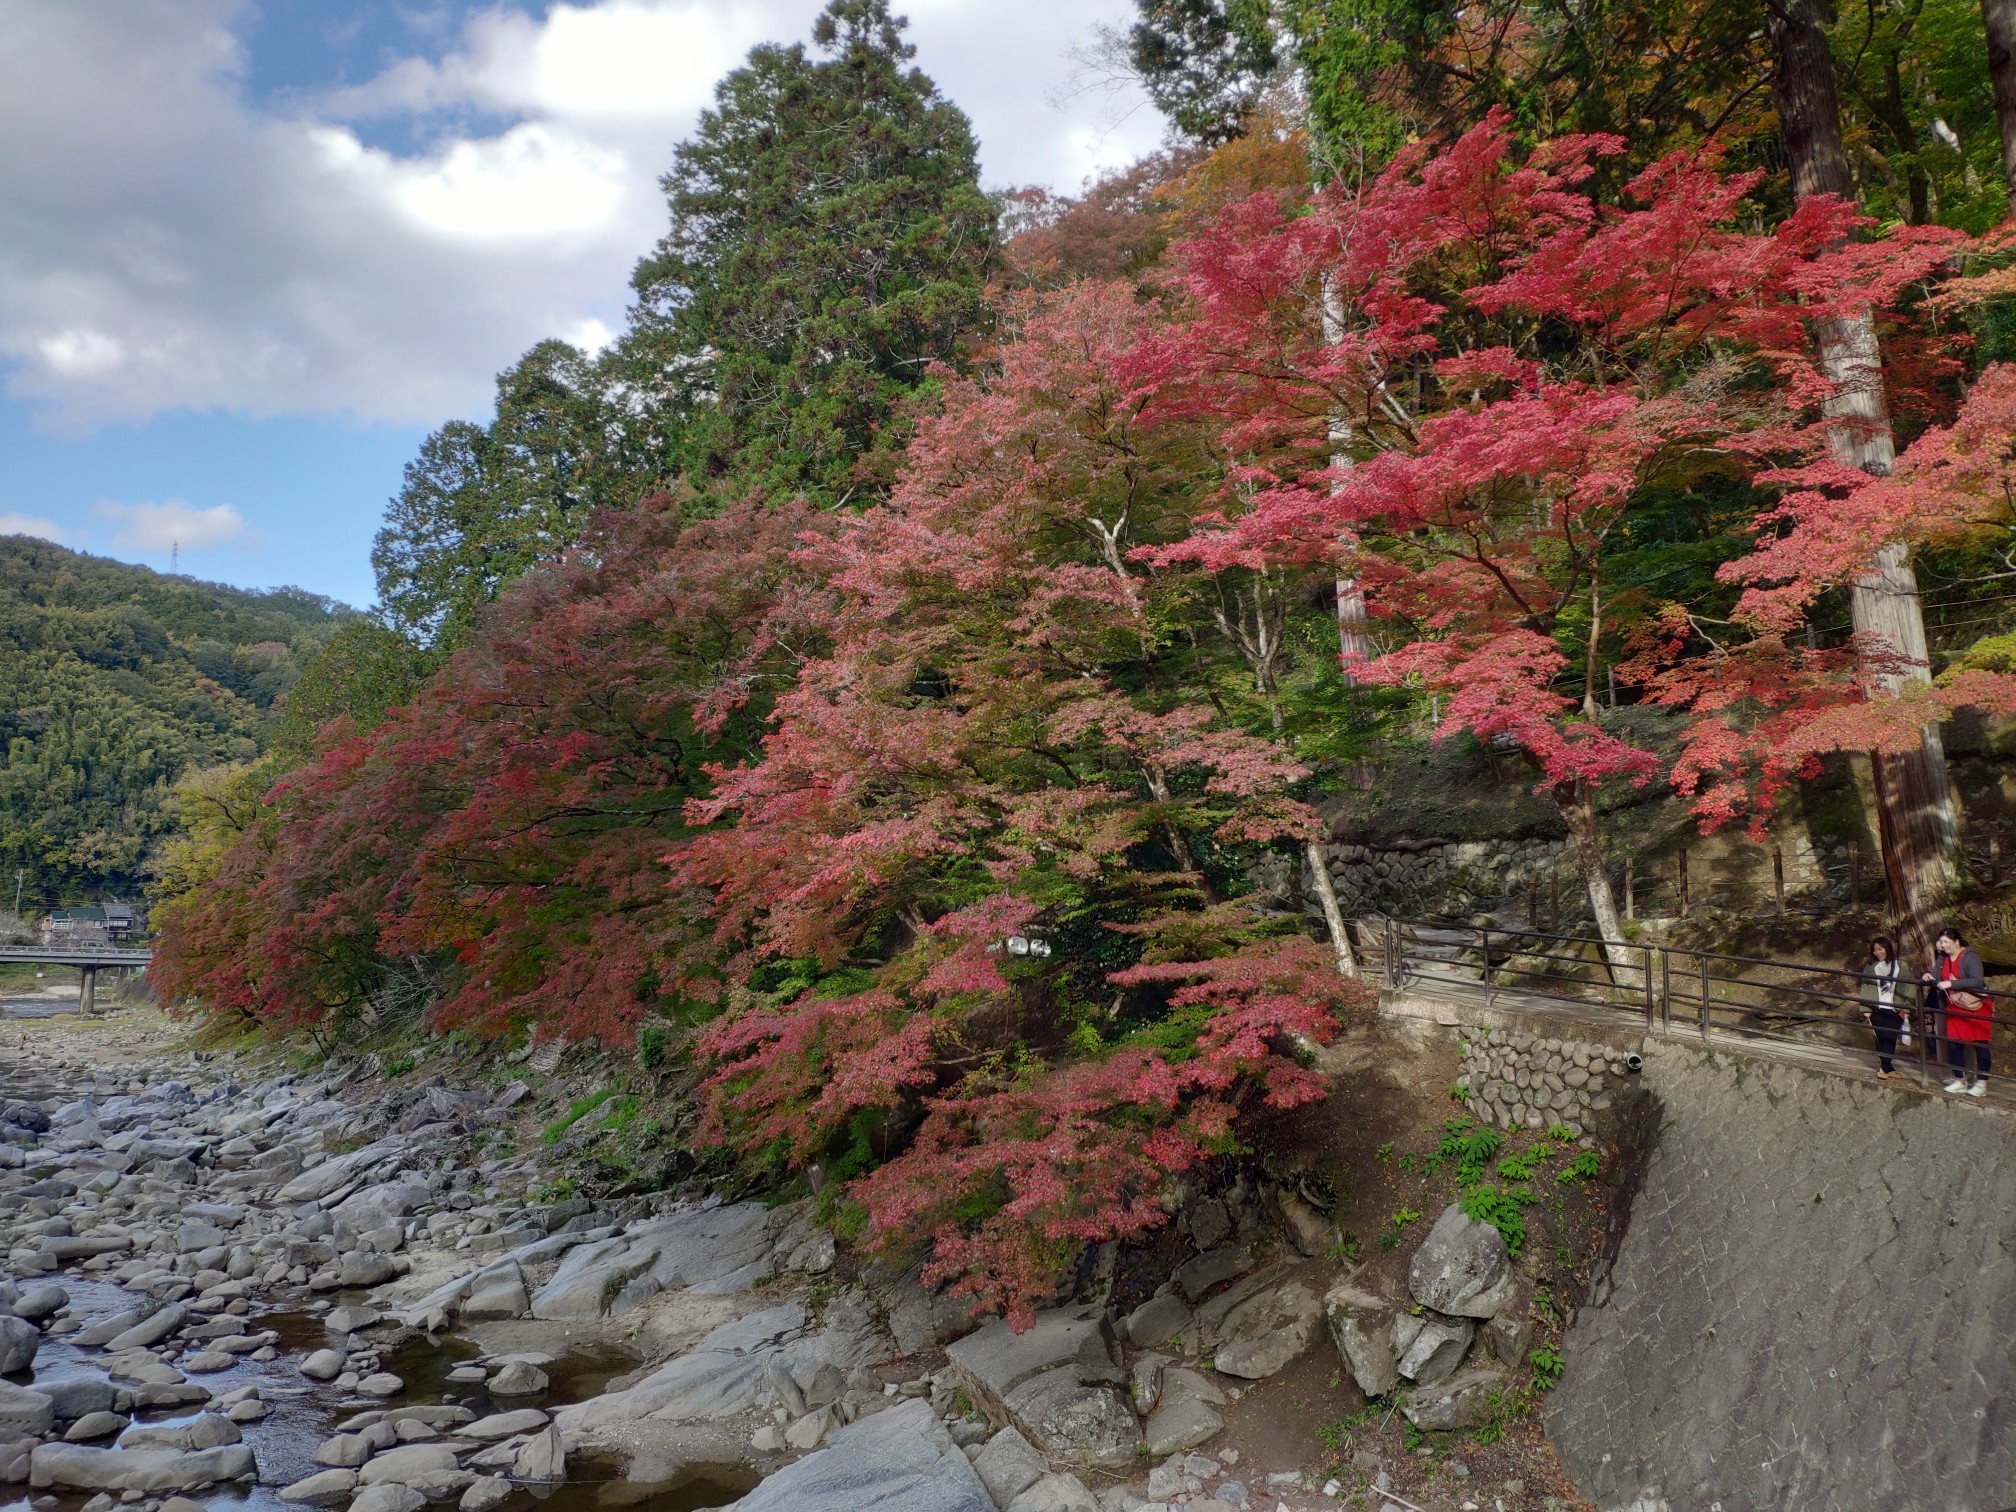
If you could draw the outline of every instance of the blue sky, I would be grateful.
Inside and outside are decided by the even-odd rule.
[[[408,457],[441,421],[486,414],[493,375],[545,336],[595,345],[622,324],[628,269],[663,229],[656,179],[721,76],[757,41],[803,39],[820,0],[590,0],[556,5],[366,0],[150,0],[143,6],[0,0],[0,534],[23,531],[164,570],[177,543],[183,572],[254,587],[292,584],[360,605],[372,601],[369,542]],[[915,0],[907,5],[920,62],[975,119],[988,183],[1070,187],[1155,146],[1160,124],[1127,90],[1086,90],[1070,53],[1131,16],[1131,0]]]

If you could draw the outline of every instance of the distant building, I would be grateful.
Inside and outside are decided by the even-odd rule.
[[[109,945],[112,937],[104,907],[80,906],[54,910],[39,922],[44,944],[51,946]]]
[[[107,933],[114,942],[121,942],[145,934],[148,926],[148,913],[142,905],[114,902],[103,904],[103,911]]]
[[[41,942],[49,947],[66,946],[111,945],[129,942],[145,935],[148,927],[148,913],[144,905],[108,901],[103,905],[87,906],[83,905],[56,909],[39,921]]]

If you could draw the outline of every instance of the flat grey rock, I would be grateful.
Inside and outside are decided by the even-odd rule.
[[[38,1489],[133,1491],[192,1491],[215,1483],[253,1479],[257,1473],[252,1449],[240,1443],[196,1451],[105,1448],[66,1444],[43,1444],[31,1454],[30,1484]]]
[[[1322,1319],[1322,1308],[1311,1289],[1297,1281],[1269,1289],[1239,1305],[1227,1317],[1221,1329],[1213,1366],[1221,1373],[1247,1379],[1260,1379],[1273,1375],[1308,1348]]]
[[[309,1476],[280,1490],[278,1494],[281,1501],[317,1507],[337,1506],[349,1502],[356,1487],[357,1478],[354,1470],[347,1468],[331,1468]]]
[[[428,1498],[420,1491],[410,1486],[394,1483],[362,1487],[350,1503],[348,1512],[419,1512],[427,1503]]]
[[[1155,1348],[1189,1331],[1194,1321],[1192,1309],[1180,1294],[1172,1291],[1150,1299],[1127,1316],[1127,1335],[1130,1342],[1141,1348]]]
[[[620,1235],[571,1249],[551,1279],[532,1297],[531,1316],[546,1320],[583,1321],[628,1311],[661,1291],[716,1282],[768,1259],[770,1243],[770,1211],[757,1203],[739,1203],[707,1210],[693,1209],[634,1225]]]
[[[1155,1456],[1163,1456],[1197,1447],[1222,1431],[1225,1425],[1222,1416],[1209,1403],[1193,1398],[1185,1398],[1166,1403],[1151,1414],[1145,1426],[1144,1439],[1148,1453]]]
[[[953,1443],[925,1400],[914,1399],[857,1421],[835,1433],[824,1448],[780,1470],[732,1506],[731,1512],[967,1512],[998,1512],[997,1505],[962,1452]]]
[[[972,1461],[973,1467],[987,1491],[999,1506],[1005,1507],[1017,1496],[1048,1472],[1047,1462],[1017,1429],[1010,1427],[995,1434],[985,1443]]]
[[[947,1347],[947,1357],[972,1386],[999,1403],[1010,1391],[1035,1376],[1068,1365],[1077,1371],[1080,1380],[1125,1381],[1114,1357],[1101,1307],[1085,1307],[1038,1312],[1031,1327],[1017,1334],[1006,1319],[997,1319]]]
[[[1482,1418],[1494,1393],[1502,1392],[1510,1379],[1508,1372],[1496,1366],[1482,1366],[1463,1371],[1429,1386],[1415,1388],[1408,1393],[1402,1413],[1417,1426],[1425,1430],[1448,1431],[1472,1426]]]

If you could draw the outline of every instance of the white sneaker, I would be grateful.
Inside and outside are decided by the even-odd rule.
[[[1944,1085],[1943,1090],[1948,1093],[1965,1093],[1968,1089],[1967,1084],[1963,1078],[1955,1077]]]
[[[1986,1096],[1986,1083],[1982,1081],[1976,1081],[1967,1090],[1968,1095],[1979,1098]]]

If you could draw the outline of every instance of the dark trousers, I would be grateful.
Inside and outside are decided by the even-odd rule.
[[[1903,1022],[1902,1016],[1894,1009],[1878,1006],[1870,1011],[1870,1022],[1875,1038],[1880,1068],[1887,1073],[1895,1070],[1892,1057],[1896,1049]]]
[[[1984,1080],[1989,1077],[1991,1070],[1991,1050],[1988,1041],[1965,1041],[1948,1039],[1948,1062],[1955,1070],[1964,1075],[1967,1069],[1967,1052],[1972,1048],[1978,1059],[1978,1078]]]

